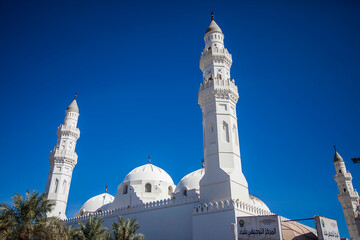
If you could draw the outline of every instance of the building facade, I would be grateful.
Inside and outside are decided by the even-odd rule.
[[[81,222],[85,222],[89,216],[98,216],[104,218],[104,226],[110,228],[112,223],[117,221],[119,215],[129,218],[135,217],[141,227],[139,231],[145,235],[147,239],[182,239],[233,239],[234,233],[232,226],[240,216],[256,216],[273,214],[263,201],[256,197],[249,195],[248,184],[242,172],[236,110],[236,106],[239,96],[235,80],[231,78],[230,72],[232,57],[224,45],[224,34],[212,16],[211,22],[204,35],[205,46],[201,54],[200,67],[203,73],[203,79],[199,89],[198,102],[202,110],[203,126],[204,164],[202,168],[188,174],[176,185],[169,174],[161,168],[149,163],[138,167],[129,172],[118,186],[116,197],[104,193],[91,198],[83,205],[75,217],[63,220],[68,225],[75,225]],[[60,126],[58,132],[58,142],[50,158],[50,170],[47,190],[49,199],[55,200],[56,206],[52,213],[53,217],[60,213],[61,218],[66,205],[69,186],[66,190],[66,198],[58,193],[56,179],[63,180],[70,184],[72,169],[76,164],[75,144],[80,132],[76,127],[77,119],[79,113],[75,99],[66,112],[71,121],[65,119],[64,127]],[[304,231],[315,236],[316,231],[309,227],[299,224]],[[71,172],[64,174],[63,169],[68,167]],[[67,147],[72,141],[72,149]],[[75,102],[76,108],[70,107]],[[68,156],[75,156],[70,161]],[[65,150],[61,145],[64,141]]]

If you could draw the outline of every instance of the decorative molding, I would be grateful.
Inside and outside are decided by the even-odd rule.
[[[216,79],[212,79],[204,80],[204,83],[200,85],[199,96],[199,103],[202,109],[206,102],[207,102],[215,98],[216,99],[224,99],[233,101],[235,105],[236,104],[239,98],[237,85],[236,87],[235,82],[235,80],[228,79],[224,79],[226,80],[214,78]]]
[[[224,63],[230,70],[230,68],[232,64],[232,56],[225,47],[220,49],[218,48],[210,48],[212,49],[207,49],[203,51],[201,56],[200,63],[200,68],[203,72],[207,65],[214,63]]]
[[[211,213],[223,211],[228,210],[239,210],[254,215],[269,215],[273,214],[273,213],[252,205],[253,204],[243,202],[238,199],[230,199],[232,200],[212,201],[204,203],[203,203],[197,206],[194,206],[193,215],[197,215]]]

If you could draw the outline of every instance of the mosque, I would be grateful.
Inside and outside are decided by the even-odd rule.
[[[91,198],[85,202],[74,218],[67,218],[65,214],[72,175],[78,157],[75,151],[75,147],[80,134],[77,124],[79,113],[76,97],[66,110],[64,123],[57,128],[57,142],[49,156],[50,168],[46,188],[47,198],[55,202],[55,206],[49,216],[58,216],[68,225],[73,225],[79,222],[85,222],[90,215],[104,217],[104,226],[111,229],[111,223],[116,221],[119,215],[129,218],[135,217],[140,225],[139,232],[144,233],[147,239],[234,239],[234,232],[230,225],[237,222],[237,217],[252,216],[265,216],[273,214],[266,204],[258,198],[249,194],[248,183],[242,171],[239,143],[236,108],[239,95],[235,80],[231,78],[230,73],[232,62],[232,56],[224,46],[224,34],[212,17],[211,23],[206,30],[204,38],[205,46],[202,52],[200,62],[200,68],[203,73],[203,80],[198,93],[198,102],[202,110],[204,159],[203,167],[186,175],[175,185],[171,177],[166,171],[150,163],[138,167],[129,172],[118,186],[116,197],[112,196],[106,192]],[[282,221],[282,236],[284,240],[297,239],[318,239],[315,229],[297,222]]]

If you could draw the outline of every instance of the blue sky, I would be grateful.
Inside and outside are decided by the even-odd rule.
[[[215,10],[215,19],[225,34],[225,45],[233,56],[232,77],[236,81],[240,96],[237,107],[239,133],[243,170],[249,184],[250,193],[262,199],[273,212],[291,219],[312,217],[318,215],[337,219],[342,237],[348,235],[342,210],[336,196],[338,189],[334,181],[333,148],[335,144],[352,174],[355,188],[360,186],[360,165],[354,165],[349,159],[360,156],[360,80],[360,3],[356,1],[171,1],[164,2],[118,1],[7,1],[0,2],[0,128],[1,132],[0,145],[1,172],[0,179],[0,202],[10,202],[13,194],[31,189],[44,192],[49,166],[48,159],[50,150],[56,145],[56,129],[63,122],[64,112],[77,91],[80,111],[79,125],[81,135],[76,148],[79,158],[73,174],[67,216],[73,216],[87,199],[103,192],[106,184],[112,196],[116,194],[117,187],[132,169],[147,162],[148,155],[152,155],[152,163],[166,170],[172,177],[176,185],[185,174],[200,168],[203,155],[201,110],[197,102],[197,95],[202,76],[199,66],[200,55],[204,46],[203,37],[210,20],[210,11]]]

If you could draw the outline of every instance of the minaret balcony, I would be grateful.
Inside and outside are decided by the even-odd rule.
[[[63,124],[59,126],[57,130],[57,135],[58,137],[62,135],[66,135],[67,136],[69,135],[75,137],[77,140],[80,136],[80,130],[77,128],[73,126],[69,125],[63,125]]]
[[[359,199],[359,196],[356,190],[352,191],[341,192],[337,194],[339,201],[342,201],[340,200],[345,198],[347,199],[348,197],[352,198],[356,200],[357,199]]]
[[[200,85],[200,91],[206,90],[206,91],[210,90],[221,89],[231,89],[237,93],[238,91],[237,87],[235,84],[235,80],[233,79],[227,79],[213,78],[215,79],[210,78],[206,80]]]
[[[221,49],[217,48],[211,48],[211,49],[203,51],[201,56],[200,63],[200,69],[203,71],[206,66],[211,63],[224,63],[230,68],[232,64],[232,56],[225,48]]]
[[[334,177],[335,181],[350,181],[352,180],[352,176],[350,172],[345,172],[347,173],[337,173]]]
[[[231,60],[232,58],[232,56],[231,55],[226,48],[221,48],[213,47],[215,48],[206,49],[202,52],[201,57],[211,56],[222,55],[227,55]]]
[[[235,86],[235,81],[230,79],[221,79],[217,78],[213,79],[211,78],[207,80],[204,80],[204,83],[200,85],[199,96],[198,102],[202,107],[206,102],[210,101],[215,98],[218,99],[224,99],[233,101],[236,104],[239,97],[238,93],[238,89],[236,85]]]
[[[77,153],[70,150],[60,150],[60,149],[55,147],[50,153],[49,160],[50,164],[55,163],[67,163],[74,166],[78,163],[77,162],[78,157]]]

